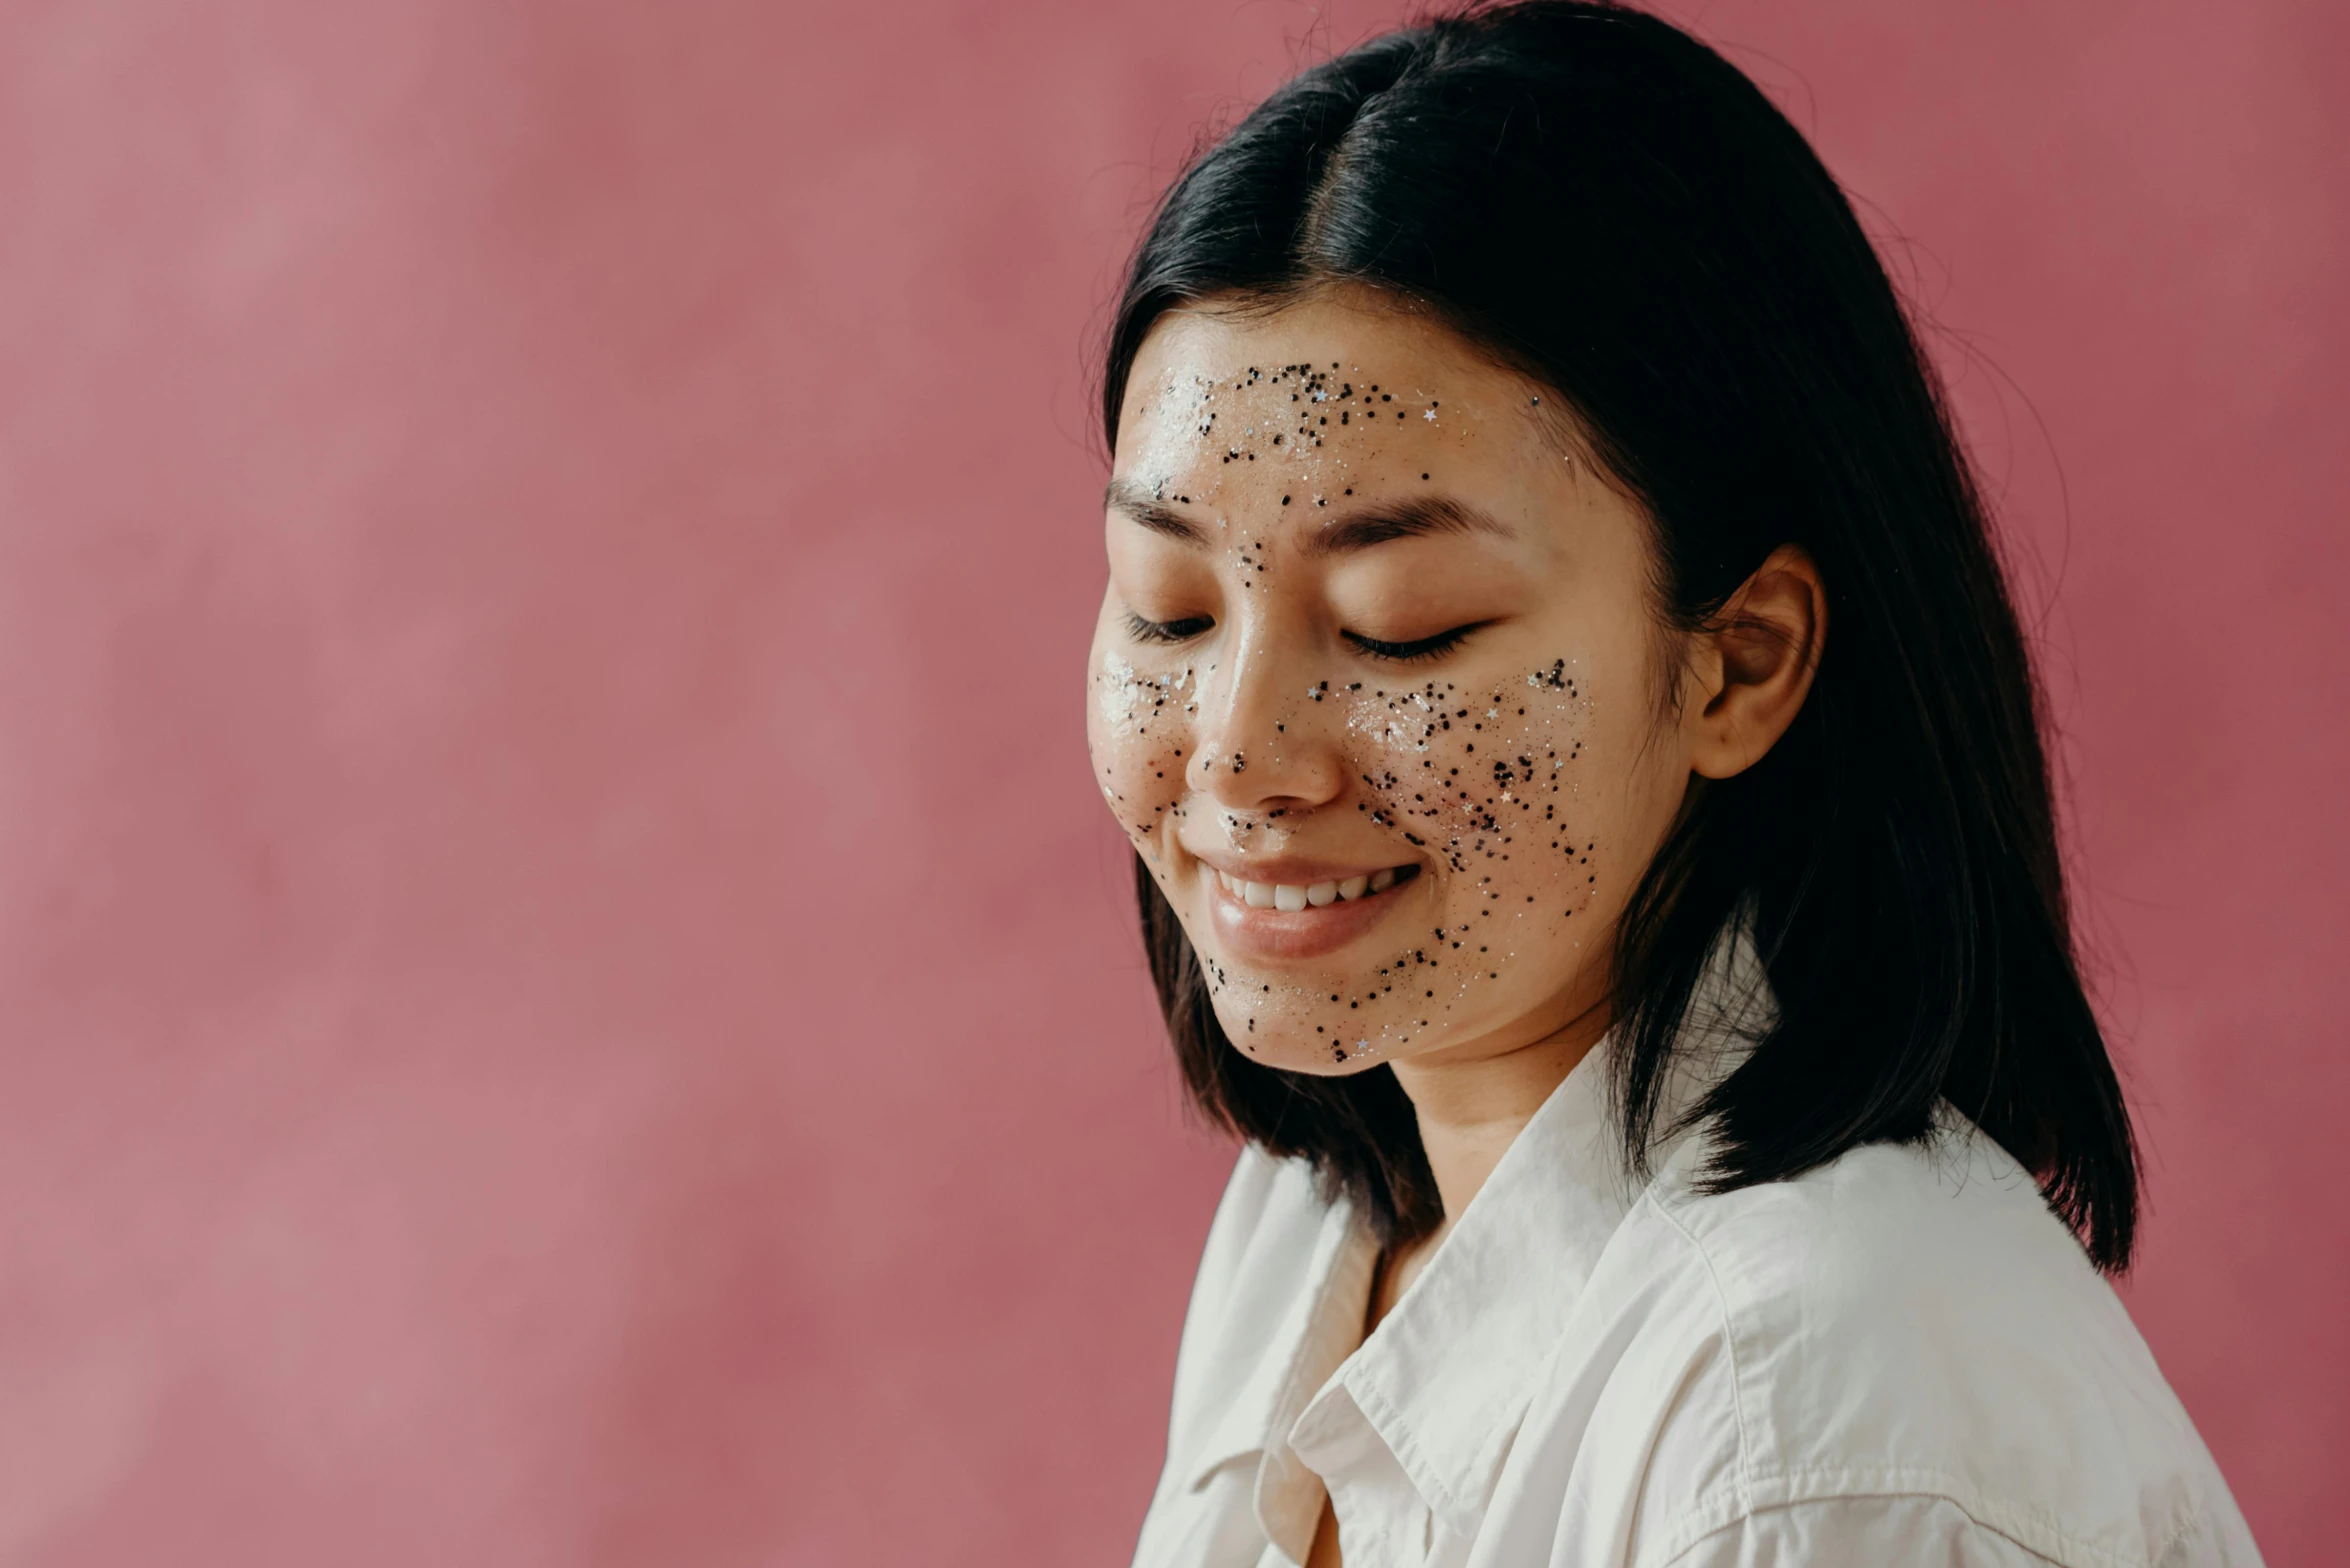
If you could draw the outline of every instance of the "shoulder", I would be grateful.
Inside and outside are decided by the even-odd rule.
[[[1244,1146],[1229,1177],[1205,1243],[1190,1308],[1192,1318],[1220,1315],[1236,1293],[1255,1299],[1293,1294],[1306,1287],[1314,1241],[1333,1220],[1332,1205],[1319,1193],[1310,1167],[1305,1160],[1272,1156],[1253,1143]]]
[[[1335,1238],[1345,1231],[1346,1214],[1322,1198],[1306,1161],[1272,1156],[1252,1143],[1241,1149],[1204,1244],[1181,1335],[1170,1416],[1169,1470],[1212,1464],[1255,1445],[1267,1414],[1259,1386],[1276,1377]]]
[[[2159,1564],[2180,1542],[2233,1520],[2233,1508],[2196,1434],[2120,1304],[2020,1166],[1959,1118],[1929,1146],[1867,1145],[1799,1178],[1718,1194],[1697,1187],[1694,1149],[1668,1164],[1626,1225],[1649,1287],[1644,1353],[1690,1369],[1668,1410],[1659,1411],[1646,1491],[1689,1543],[1711,1531],[1864,1499],[1917,1498],[2052,1562],[2109,1565]]]

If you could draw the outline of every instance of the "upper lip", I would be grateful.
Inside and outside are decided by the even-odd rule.
[[[1392,859],[1347,861],[1323,860],[1291,855],[1256,858],[1224,854],[1202,854],[1194,856],[1212,869],[1235,879],[1273,885],[1308,886],[1325,882],[1337,882],[1407,865],[1409,861]]]

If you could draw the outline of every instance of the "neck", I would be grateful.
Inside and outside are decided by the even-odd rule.
[[[1470,1058],[1394,1063],[1393,1073],[1413,1104],[1421,1139],[1442,1203],[1446,1231],[1475,1196],[1510,1145],[1556,1088],[1604,1036],[1611,1019],[1609,1008],[1603,1003],[1593,1006],[1555,1032],[1529,1044]]]

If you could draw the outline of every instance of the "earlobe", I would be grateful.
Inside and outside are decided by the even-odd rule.
[[[1719,684],[1701,710],[1693,715],[1691,770],[1708,778],[1729,778],[1756,763],[1791,725],[1809,692],[1825,637],[1825,590],[1816,566],[1801,548],[1786,544],[1773,551],[1725,605],[1703,634],[1710,663],[1719,659]]]

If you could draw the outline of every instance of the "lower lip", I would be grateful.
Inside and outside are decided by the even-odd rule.
[[[1405,894],[1419,885],[1419,876],[1400,881],[1378,894],[1293,912],[1250,906],[1225,889],[1213,869],[1203,865],[1199,871],[1208,893],[1210,912],[1218,937],[1228,953],[1260,960],[1309,959],[1335,952],[1369,932],[1399,907]]]

